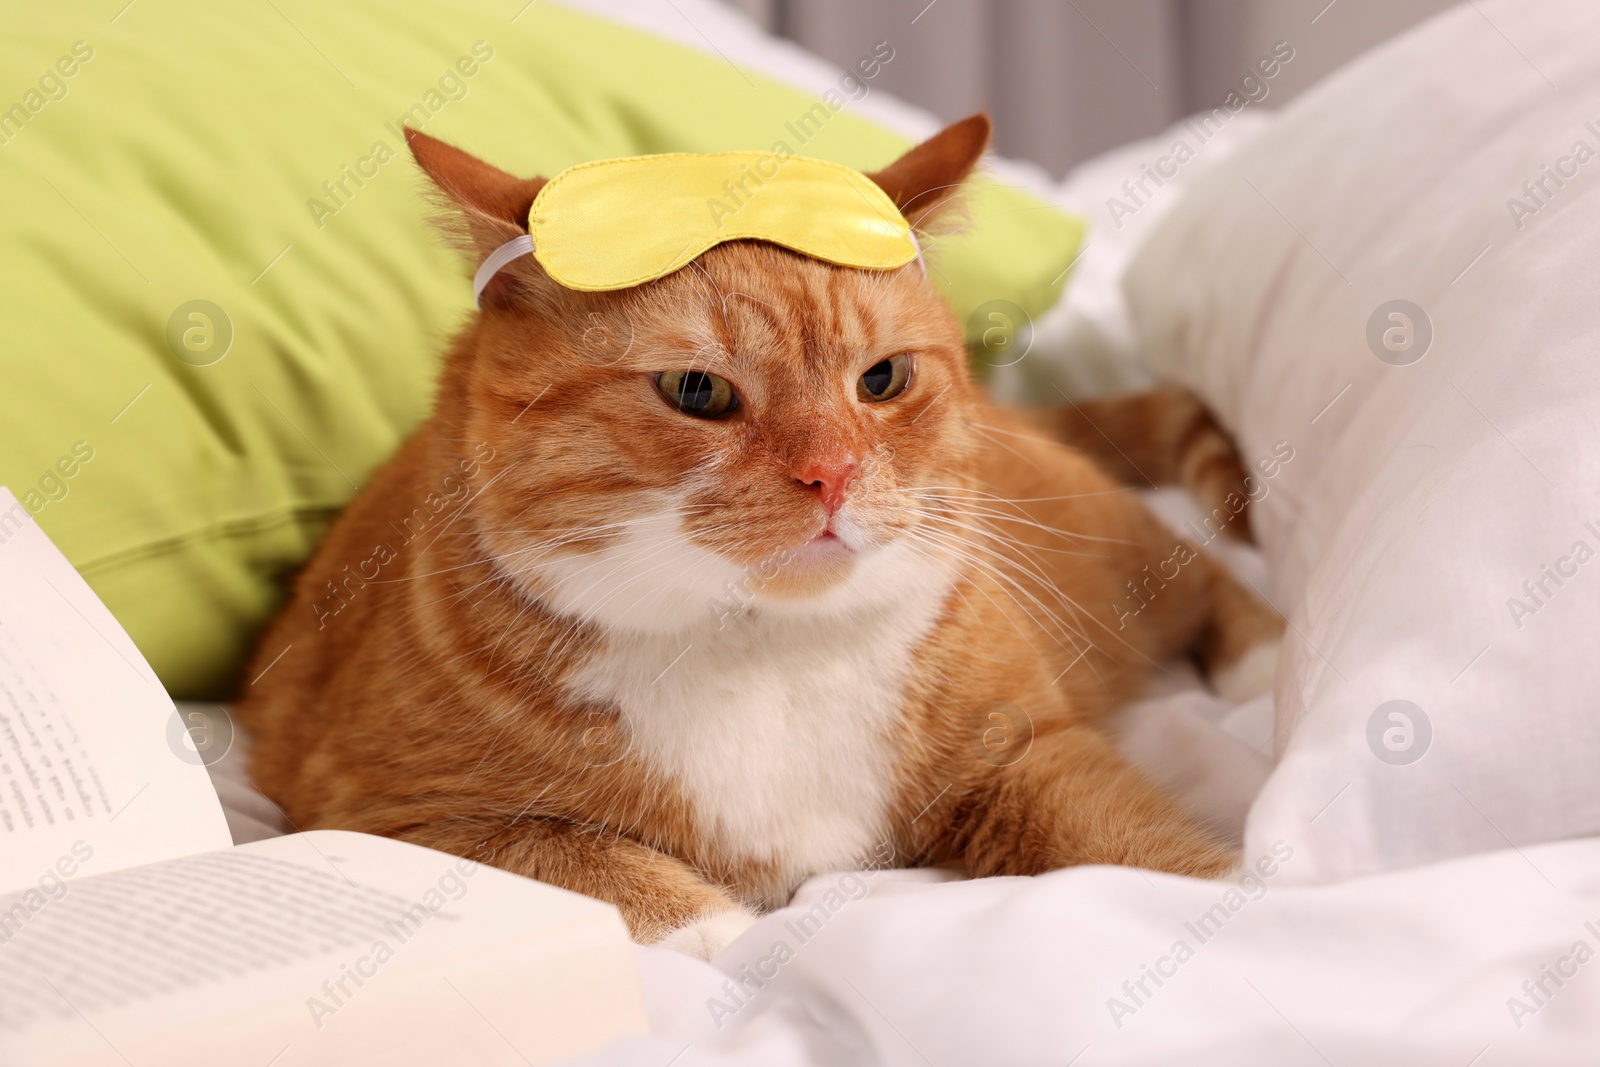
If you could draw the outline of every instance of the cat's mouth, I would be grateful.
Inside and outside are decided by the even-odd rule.
[[[768,590],[794,582],[799,587],[792,592],[816,593],[842,579],[853,569],[859,549],[853,531],[843,529],[831,518],[807,540],[798,547],[789,551],[782,560],[776,582],[768,584]]]
[[[803,545],[800,554],[814,557],[834,552],[854,553],[854,545],[839,536],[832,526],[827,526]]]
[[[802,546],[802,550],[824,551],[837,550],[852,554],[860,547],[861,533],[841,511],[826,516],[820,529]]]
[[[856,549],[829,523],[793,554],[796,561],[809,561],[830,558],[837,555],[853,555]]]

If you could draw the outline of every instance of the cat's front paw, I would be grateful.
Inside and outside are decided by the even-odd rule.
[[[669,933],[654,944],[709,962],[757,921],[757,916],[743,907],[700,917]]]

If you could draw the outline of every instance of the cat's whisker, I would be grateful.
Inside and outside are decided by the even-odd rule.
[[[982,561],[965,557],[960,550],[932,539],[919,536],[908,537],[910,543],[919,547],[930,559],[940,561],[955,556],[975,569],[983,570],[985,565]],[[1028,636],[1027,632],[1005,607],[995,600],[993,594],[982,585],[974,584],[973,588],[998,609],[999,617],[1009,623],[1026,640]],[[996,591],[1006,596],[1038,626],[1038,621],[1012,591],[1001,585]]]
[[[981,424],[969,423],[967,427],[980,435],[993,444],[1015,457],[1021,462],[1034,471],[1040,471],[1038,464],[1033,457],[1031,457],[990,435]]]
[[[1131,545],[1135,543],[1129,539],[1090,534],[1045,524],[1035,519],[1019,506],[1016,511],[1007,511],[933,493],[926,493],[917,489],[906,490],[924,501],[930,500],[954,504],[959,501],[962,510],[1024,525],[1068,539],[1115,545]],[[1019,502],[996,498],[998,502],[1015,504]]]
[[[1046,637],[1055,645],[1073,651],[1093,646],[1093,642],[1084,638],[1061,620],[1049,607],[1028,594],[1026,590],[1016,589],[1011,581],[992,564],[971,559],[964,561],[976,571],[986,572],[996,583],[995,590],[1008,599],[1017,611],[1031,623],[1031,628],[1023,626],[1021,619],[1014,618],[1010,612],[1002,609],[1000,617],[1010,619],[1013,628],[1033,646],[1032,635],[1037,634]],[[986,598],[995,603],[991,594],[980,585]],[[1035,649],[1038,654],[1044,655],[1044,650]]]
[[[1032,647],[1032,642],[1030,633],[1013,614],[983,585],[975,583],[970,587],[996,609],[992,613],[979,610],[967,596],[960,584],[953,587],[952,594],[973,609],[977,619],[985,620],[982,624],[987,632],[986,616],[991,614],[1007,623],[1009,628]],[[911,542],[910,547],[931,562],[940,563],[950,556],[948,550]],[[998,652],[986,656],[982,650],[969,648],[964,654],[965,661],[984,660],[999,663],[1010,662],[1010,655]],[[997,588],[998,592],[1007,597],[1015,604],[1016,596],[1005,588]],[[1044,650],[1039,650],[1041,657],[1047,654]],[[1086,651],[1094,648],[1091,644],[1086,647]]]
[[[1033,497],[1004,497],[973,486],[963,485],[942,486],[938,485],[909,486],[907,491],[926,491],[960,493],[966,493],[983,499],[1018,504],[1056,502],[1110,496],[1126,496],[1136,493],[1135,489],[1124,487],[1078,493]]]
[[[942,548],[957,555],[967,565],[984,571],[1004,585],[1002,589],[1033,622],[1047,632],[1057,632],[1086,638],[1053,611],[1033,592],[1023,587],[1022,583],[1001,568],[1000,563],[1015,563],[1012,559],[1000,555],[998,563],[983,557],[980,553],[998,554],[983,546],[953,535],[941,535],[925,529],[906,536],[921,538],[925,543]],[[1045,625],[1019,597],[1019,593],[1028,599],[1052,625]],[[1061,637],[1056,637],[1057,643],[1063,643]]]
[[[963,513],[975,523],[1009,522],[1035,529],[1064,539],[1079,540],[1077,536],[1067,531],[1037,523],[1027,521],[1018,516],[978,509],[968,509]],[[1079,550],[1056,546],[1029,544],[1012,535],[991,527],[984,527],[981,532],[998,540],[1054,555],[1096,559],[1105,559],[1105,553]],[[886,509],[926,518],[930,521],[957,522],[953,517],[929,512],[920,507],[888,505]]]
[[[515,581],[530,573],[538,564],[537,560],[530,564],[525,562],[519,567],[509,567],[505,565],[514,557],[526,555],[529,550],[518,550],[498,556],[493,560],[494,565]],[[525,614],[536,606],[536,601],[529,599],[518,611],[489,652],[489,661],[491,665],[505,638]],[[554,660],[566,645],[566,633],[552,645],[550,659]],[[568,627],[567,634],[575,634],[583,621],[579,620]],[[598,565],[597,561],[568,577],[574,577]],[[626,524],[636,525],[641,520],[635,519]]]
[[[957,530],[973,530],[985,537],[1020,550],[1024,556],[1030,575],[1065,601],[1071,601],[1069,597],[1052,581],[1046,575],[1041,562],[1027,555],[1030,545],[1022,544],[991,530],[969,526],[957,526]],[[977,549],[988,545],[977,544],[964,534],[953,531],[941,531],[949,536],[961,537],[963,543]],[[1013,557],[1006,557],[997,548],[988,550],[1009,563],[1020,563]]]
[[[623,529],[637,524],[638,518],[594,526],[579,527],[568,530],[560,537],[520,547],[510,552],[492,552],[488,555],[448,567],[417,573],[410,573],[394,578],[381,578],[365,579],[368,584],[390,584],[405,583],[480,566],[517,554],[580,543],[594,533],[614,529]],[[484,530],[463,531],[460,536],[478,537]]]
[[[622,559],[609,561],[614,565],[630,563],[639,558],[661,549],[670,543],[682,539],[676,532],[664,533],[641,545]],[[597,614],[615,598],[636,584],[657,573],[671,562],[662,564],[635,575],[623,585],[589,606],[591,615]],[[579,571],[558,580],[558,585],[582,574],[607,561],[598,560]],[[566,646],[567,639],[565,634],[563,639],[558,639],[552,650],[552,658]],[[568,635],[576,636],[577,626],[569,629]],[[632,606],[637,607],[642,598]]]
[[[1083,617],[1105,631],[1111,637],[1149,665],[1159,666],[1158,662],[1139,649],[1129,643],[1100,618],[1085,609],[1056,584],[1047,580],[1042,573],[1035,573],[1031,576],[1040,581],[1056,597],[1073,612],[1074,617]],[[1085,631],[1081,630],[1072,631],[1092,644]],[[1016,563],[1014,559],[1007,558],[1007,562]],[[980,546],[971,545],[975,548]]]

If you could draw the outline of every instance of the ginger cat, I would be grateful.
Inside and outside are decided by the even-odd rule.
[[[1118,756],[1096,723],[1137,694],[1152,663],[1193,652],[1214,678],[1281,633],[1277,616],[1167,529],[1089,455],[1100,455],[1124,476],[1186,482],[1219,501],[1243,478],[1231,447],[1194,400],[1177,390],[1041,413],[997,410],[970,378],[960,328],[915,264],[884,272],[841,268],[756,240],[717,245],[677,273],[632,289],[594,294],[561,288],[526,256],[498,274],[448,355],[434,413],[342,514],[265,638],[251,678],[290,645],[239,706],[255,737],[254,778],[300,828],[343,828],[397,836],[614,902],[636,938],[709,957],[814,873],[871,865],[951,865],[973,876],[1036,873],[1075,864],[1125,864],[1206,877],[1226,872],[1235,858]],[[448,198],[475,261],[520,232],[543,178],[520,180],[421,133],[408,133],[415,159]],[[989,120],[979,115],[948,128],[872,177],[924,235],[947,211],[988,143]],[[1149,603],[1135,615],[1123,608],[1131,581]]]

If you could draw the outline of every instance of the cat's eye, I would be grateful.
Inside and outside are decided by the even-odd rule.
[[[857,383],[858,398],[866,402],[881,402],[891,399],[903,391],[910,379],[911,365],[910,355],[902,353],[876,363],[862,374]]]
[[[730,383],[722,377],[706,372],[690,370],[662,372],[656,376],[656,386],[663,396],[680,411],[699,418],[712,419],[725,415],[737,408],[737,397]]]

